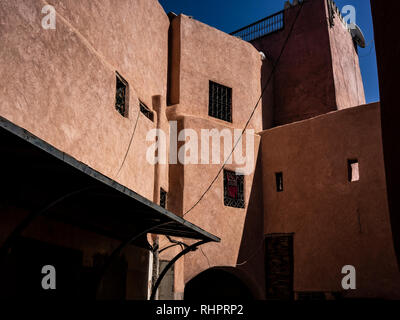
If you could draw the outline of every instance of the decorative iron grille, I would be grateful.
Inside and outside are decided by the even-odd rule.
[[[209,116],[211,116],[228,122],[232,122],[232,89],[217,83],[210,81],[209,84]]]
[[[129,101],[128,97],[129,89],[128,82],[124,79],[117,72],[116,75],[116,98],[115,107],[118,112],[124,117],[128,117],[128,101]]]
[[[234,172],[226,170],[224,170],[224,205],[237,208],[245,208],[244,193],[244,175],[238,175]]]
[[[160,205],[162,208],[166,208],[167,200],[167,193],[164,189],[160,188]]]
[[[281,11],[273,15],[267,17],[251,24],[236,31],[231,33],[231,35],[238,37],[246,41],[251,41],[283,29],[284,27],[284,11]]]
[[[143,102],[139,101],[139,104],[141,113],[143,113],[146,117],[152,121],[154,120],[154,115],[153,113]]]

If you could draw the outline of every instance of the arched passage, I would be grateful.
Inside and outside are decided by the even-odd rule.
[[[184,294],[184,299],[190,301],[209,300],[218,299],[251,300],[257,299],[257,293],[252,290],[250,283],[243,271],[232,267],[215,267],[206,270],[196,276],[186,284]]]

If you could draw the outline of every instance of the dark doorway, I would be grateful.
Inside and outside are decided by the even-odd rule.
[[[247,285],[236,275],[221,268],[212,268],[201,273],[188,282],[185,287],[184,296],[184,300],[193,301],[216,300],[224,300],[224,299],[245,301],[254,299],[254,297]]]
[[[293,234],[280,234],[274,235],[268,235],[266,239],[266,252],[265,259],[266,277],[266,298],[273,300],[292,300],[294,296],[293,291],[293,267],[294,263],[293,254]]]
[[[37,299],[44,298],[64,298],[79,297],[80,286],[79,288],[80,273],[82,266],[82,252],[77,250],[62,247],[39,241],[32,239],[20,237],[14,243],[9,253],[0,267],[1,274],[0,279],[1,284],[0,288],[0,296],[9,298],[12,297]],[[42,274],[42,268],[47,265],[55,266],[56,274],[56,289],[43,290],[42,286],[42,280],[45,274]]]

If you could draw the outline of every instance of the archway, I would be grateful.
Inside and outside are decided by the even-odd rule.
[[[192,301],[217,300],[225,299],[245,301],[256,299],[257,294],[249,285],[250,282],[244,272],[238,269],[231,267],[215,267],[206,270],[197,275],[186,284],[184,294],[184,300]]]

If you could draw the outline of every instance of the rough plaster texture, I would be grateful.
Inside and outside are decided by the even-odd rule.
[[[398,99],[397,78],[399,66],[398,62],[398,58],[400,54],[400,43],[393,40],[392,30],[396,30],[398,22],[397,19],[397,3],[392,2],[390,3],[376,0],[372,0],[371,3],[373,17],[379,79],[381,103],[381,115],[383,146],[386,173],[389,208],[391,217],[392,229],[397,257],[399,271],[400,269],[400,199],[398,196],[400,188],[400,151],[398,141],[398,122],[399,116]]]
[[[0,68],[2,76],[0,80],[1,96],[0,108],[2,116],[26,129],[65,152],[152,200],[154,169],[145,159],[146,151],[144,140],[147,132],[156,125],[140,114],[134,138],[128,154],[128,148],[137,118],[139,98],[152,109],[152,96],[161,95],[165,107],[168,51],[168,19],[157,1],[121,1],[117,7],[110,1],[93,2],[57,1],[53,2],[58,13],[56,30],[45,30],[41,28],[43,1],[2,1],[0,7],[1,43],[0,54],[2,62]],[[129,104],[129,118],[123,118],[115,109],[115,71],[119,72],[128,82],[130,87]],[[127,157],[122,170],[117,174],[127,152]]]
[[[326,18],[324,0],[305,2],[277,67],[274,76],[274,125],[281,125],[309,118],[331,111],[336,110],[334,84],[329,46],[329,41]],[[253,46],[266,53],[273,64],[277,61],[300,7],[299,6],[285,10],[285,29],[252,41]],[[263,74],[263,78],[268,78],[270,73]]]
[[[57,14],[56,30],[44,30],[41,26],[41,9],[47,3],[38,1],[0,1],[0,74],[0,115],[34,134],[59,149],[153,201],[155,168],[146,161],[146,149],[151,143],[144,142],[147,132],[158,124],[168,133],[165,114],[166,99],[169,20],[156,0],[119,1],[117,7],[113,1],[53,1]],[[65,226],[57,225],[55,233],[47,229],[46,222],[40,221],[33,232],[28,231],[27,235],[62,245],[81,249],[87,264],[95,252],[109,252],[116,244],[110,240]],[[143,279],[147,279],[146,254],[127,251],[130,256],[128,277],[127,298],[145,298],[137,287]],[[129,117],[124,119],[115,109],[115,74],[116,70],[129,82]],[[161,110],[152,122],[139,112],[139,98],[151,109],[158,106]],[[168,191],[168,166],[164,165],[159,168],[158,184]],[[5,215],[7,210],[2,210],[2,218],[9,222],[8,227],[16,226]],[[14,208],[12,219],[18,220],[18,209]],[[152,98],[160,95],[159,103]],[[10,234],[5,230],[2,235]]]
[[[365,99],[364,89],[359,62],[359,58],[357,53],[350,33],[336,13],[334,20],[334,26],[329,29],[329,35],[332,57],[332,62],[335,85],[336,102],[338,110],[361,105],[366,104]]]
[[[274,74],[274,125],[280,125],[314,117],[335,110],[360,105],[365,103],[363,86],[359,66],[358,57],[355,52],[350,34],[342,27],[342,23],[337,16],[335,20],[335,27],[330,30],[325,0],[314,0],[305,2]],[[296,18],[300,5],[285,10],[285,29],[252,41],[253,45],[259,50],[264,51],[274,64],[277,60]],[[263,79],[269,78],[270,73],[267,69],[263,74]],[[265,104],[264,109],[268,110]]]
[[[211,243],[202,246],[205,256],[199,250],[185,255],[185,283],[194,276],[211,266],[235,266],[237,261],[239,249],[241,242],[243,229],[247,213],[248,206],[254,175],[253,173],[245,177],[245,201],[246,205],[245,209],[232,208],[224,205],[223,194],[223,174],[221,174],[199,204],[184,217],[184,218],[221,238],[221,243]],[[191,208],[205,191],[217,174],[221,167],[223,159],[224,143],[221,138],[221,164],[196,165],[188,164],[184,166],[180,166],[179,174],[174,176],[170,176],[170,189],[171,193],[181,193],[180,198],[184,201],[181,205],[182,213],[184,213]],[[182,121],[182,127],[194,129],[200,137],[200,130],[208,128],[221,130],[227,127],[215,123],[211,120],[207,120],[195,117],[185,116]],[[257,157],[259,142],[259,136],[255,135],[254,138],[255,143],[254,148],[255,162]],[[240,165],[228,164],[225,169],[231,170],[242,167]],[[199,146],[199,155],[201,151]]]
[[[119,1],[117,7],[112,0],[96,1],[53,0],[57,13],[57,29],[44,31],[40,25],[44,2],[15,0],[0,2],[0,74],[1,115],[90,166],[152,200],[158,203],[160,187],[169,192],[167,208],[180,216],[196,202],[217,174],[221,165],[150,165],[146,160],[146,149],[152,142],[144,142],[148,130],[159,127],[169,136],[169,120],[178,121],[178,130],[191,128],[198,133],[202,129],[242,129],[261,93],[261,89],[271,72],[271,65],[277,57],[298,9],[286,10],[285,30],[254,41],[253,45],[272,59],[262,62],[258,51],[250,44],[182,15],[172,19],[172,25],[156,0]],[[264,283],[264,233],[295,232],[295,291],[340,291],[341,267],[348,263],[357,267],[359,290],[348,296],[393,297],[398,293],[398,276],[396,272],[386,200],[378,106],[373,104],[333,113],[313,119],[264,131],[261,138],[256,134],[254,147],[256,171],[245,179],[245,210],[226,207],[223,203],[223,180],[221,175],[201,202],[185,218],[222,238],[221,244],[209,244],[179,260],[175,266],[175,295],[182,296],[185,282],[211,266],[239,266],[250,279],[248,284],[263,297]],[[364,103],[364,97],[358,61],[351,39],[335,18],[335,28],[328,28],[325,0],[307,1],[273,79],[250,125],[257,131]],[[26,234],[63,245],[82,249],[81,237],[87,239],[83,248],[85,264],[90,265],[94,252],[110,252],[114,242],[67,227],[41,221]],[[231,87],[233,91],[233,124],[208,117],[208,88],[209,80]],[[115,109],[115,70],[130,83],[129,118],[123,118]],[[129,267],[128,282],[138,284],[147,277],[147,253],[131,251]],[[360,182],[347,182],[347,159],[357,157],[360,163]],[[5,216],[2,235],[7,234],[20,218],[19,208],[12,208]],[[155,112],[154,123],[138,112],[139,99]],[[276,194],[274,173],[283,170],[285,192]],[[161,259],[171,259],[180,249],[176,247],[165,251]],[[137,293],[131,284],[126,297],[135,299]],[[127,150],[138,118],[138,122],[129,152]],[[169,244],[163,237],[160,242],[162,246]],[[168,32],[170,37],[169,62],[168,57]],[[124,166],[117,175],[125,156]]]
[[[262,133],[262,147],[264,210],[265,217],[264,224],[265,234],[278,233],[294,233],[294,291],[341,291],[341,270],[344,265],[354,265],[357,271],[357,289],[342,293],[347,297],[392,298],[399,297],[400,280],[395,258],[388,209],[382,148],[379,103],[338,111],[312,119],[272,129]],[[360,172],[360,182],[348,182],[347,160],[356,158],[359,162]],[[283,172],[284,192],[276,192],[275,172]]]
[[[172,18],[171,27],[171,42],[173,49],[170,59],[171,70],[175,70],[170,77],[170,100],[173,105],[167,108],[168,119],[177,121],[178,131],[185,129],[193,129],[200,138],[202,129],[227,129],[232,132],[234,128],[243,129],[261,93],[261,74],[262,62],[259,52],[247,43],[183,15]],[[186,282],[202,271],[213,266],[236,266],[253,180],[253,173],[245,178],[246,208],[240,209],[224,206],[223,199],[223,176],[222,173],[202,200],[185,218],[193,223],[222,238],[221,243],[202,245],[203,253],[199,250],[186,255],[184,261],[184,276]],[[180,164],[170,165],[170,190],[168,208],[178,214],[183,214],[193,206],[214,179],[223,162],[224,143],[221,138],[221,155],[220,164],[198,165],[188,164],[184,166]],[[232,102],[233,122],[229,123],[208,116],[209,82],[211,80],[232,88],[233,92]],[[264,127],[261,105],[255,113],[249,127],[259,131]],[[254,163],[257,158],[259,137],[255,136]],[[227,169],[231,170],[241,166],[228,165]],[[184,142],[179,142],[178,147],[182,146]],[[201,154],[200,144],[197,153]]]
[[[236,127],[243,128],[261,94],[261,69],[262,63],[260,55],[250,44],[184,15],[180,15],[174,18],[171,25],[172,29],[172,41],[179,50],[175,50],[171,58],[172,68],[179,67],[179,78],[176,74],[171,85],[171,92],[174,96],[173,102],[178,105],[175,110],[177,115],[191,115],[203,118],[208,118],[209,91],[209,80],[213,81],[232,88],[232,124]],[[257,131],[262,129],[261,107],[256,112],[249,126]],[[215,119],[215,123],[226,124],[221,120]]]

